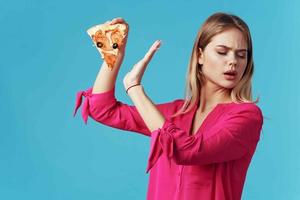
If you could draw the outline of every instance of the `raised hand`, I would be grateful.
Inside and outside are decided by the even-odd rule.
[[[161,42],[162,41],[158,40],[154,42],[148,51],[143,58],[134,65],[130,72],[128,72],[125,76],[123,80],[123,83],[126,91],[130,86],[137,84],[140,84],[142,78],[148,64],[151,60],[156,51],[158,50],[161,44]]]

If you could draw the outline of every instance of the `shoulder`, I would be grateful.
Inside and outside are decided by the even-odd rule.
[[[260,107],[258,105],[254,103],[234,103],[233,109],[240,110],[246,110],[257,113],[258,114],[262,113],[262,111]]]
[[[246,118],[256,121],[260,123],[263,123],[263,114],[262,110],[257,104],[253,103],[233,103],[228,109],[228,115],[230,112],[230,114],[243,116]]]

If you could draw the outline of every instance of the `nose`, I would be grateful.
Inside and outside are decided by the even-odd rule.
[[[229,57],[229,63],[230,65],[234,65],[234,67],[237,63],[237,57],[233,52]]]

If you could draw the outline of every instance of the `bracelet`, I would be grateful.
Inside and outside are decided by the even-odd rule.
[[[128,90],[132,87],[139,85],[142,85],[140,83],[138,84],[136,84],[129,87],[126,91],[127,95],[128,94]]]

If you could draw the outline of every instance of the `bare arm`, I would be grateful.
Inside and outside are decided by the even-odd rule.
[[[125,53],[125,51],[128,35],[127,33],[123,46],[120,46],[119,53],[117,57],[116,61],[112,69],[112,70],[108,67],[107,63],[104,61],[99,71],[95,81],[93,87],[92,93],[95,94],[105,92],[112,89],[114,87],[119,70],[123,60]],[[112,22],[107,21],[106,23],[108,23],[111,25],[118,23],[122,23],[126,25],[128,30],[130,26],[126,23],[124,19],[120,18],[116,18],[111,21]]]
[[[148,128],[151,132],[159,128],[164,124],[165,120],[163,114],[159,111],[155,105],[151,100],[145,93],[142,86],[139,85],[131,88],[128,90],[128,94],[130,97],[136,108],[143,119]]]
[[[115,63],[115,65],[111,71],[105,62],[104,61],[99,71],[93,86],[93,90],[92,93],[95,94],[103,92],[110,90],[114,87],[119,70],[123,59],[124,55],[120,55],[120,59]]]

